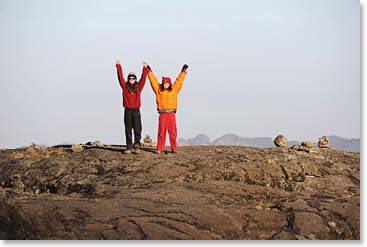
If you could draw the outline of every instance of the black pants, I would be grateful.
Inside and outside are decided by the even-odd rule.
[[[134,131],[134,146],[140,146],[141,135],[142,129],[141,117],[139,108],[133,109],[131,109],[125,108],[124,115],[125,132],[127,149],[132,149],[133,145],[132,138],[132,128]]]

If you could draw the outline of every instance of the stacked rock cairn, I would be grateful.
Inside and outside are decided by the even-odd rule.
[[[324,137],[319,138],[318,147],[323,148],[329,148],[329,138],[326,136],[322,136]]]
[[[146,147],[156,147],[157,145],[156,143],[152,141],[151,137],[149,135],[145,135],[147,136],[143,139],[143,146]]]

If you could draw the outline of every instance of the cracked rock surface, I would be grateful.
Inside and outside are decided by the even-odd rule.
[[[360,154],[316,147],[314,152],[308,153],[287,148],[265,148],[214,146],[180,147],[177,154],[154,154],[151,149],[144,148],[139,155],[122,154],[122,146],[85,147],[79,152],[72,152],[70,147],[7,149],[0,152],[0,239],[360,239]]]

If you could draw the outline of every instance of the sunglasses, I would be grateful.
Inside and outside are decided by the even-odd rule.
[[[136,78],[135,77],[132,77],[128,78],[128,80],[136,80]]]

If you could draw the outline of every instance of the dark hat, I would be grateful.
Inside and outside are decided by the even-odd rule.
[[[128,80],[130,77],[134,77],[136,80],[137,76],[134,74],[136,73],[130,72],[128,75]]]

